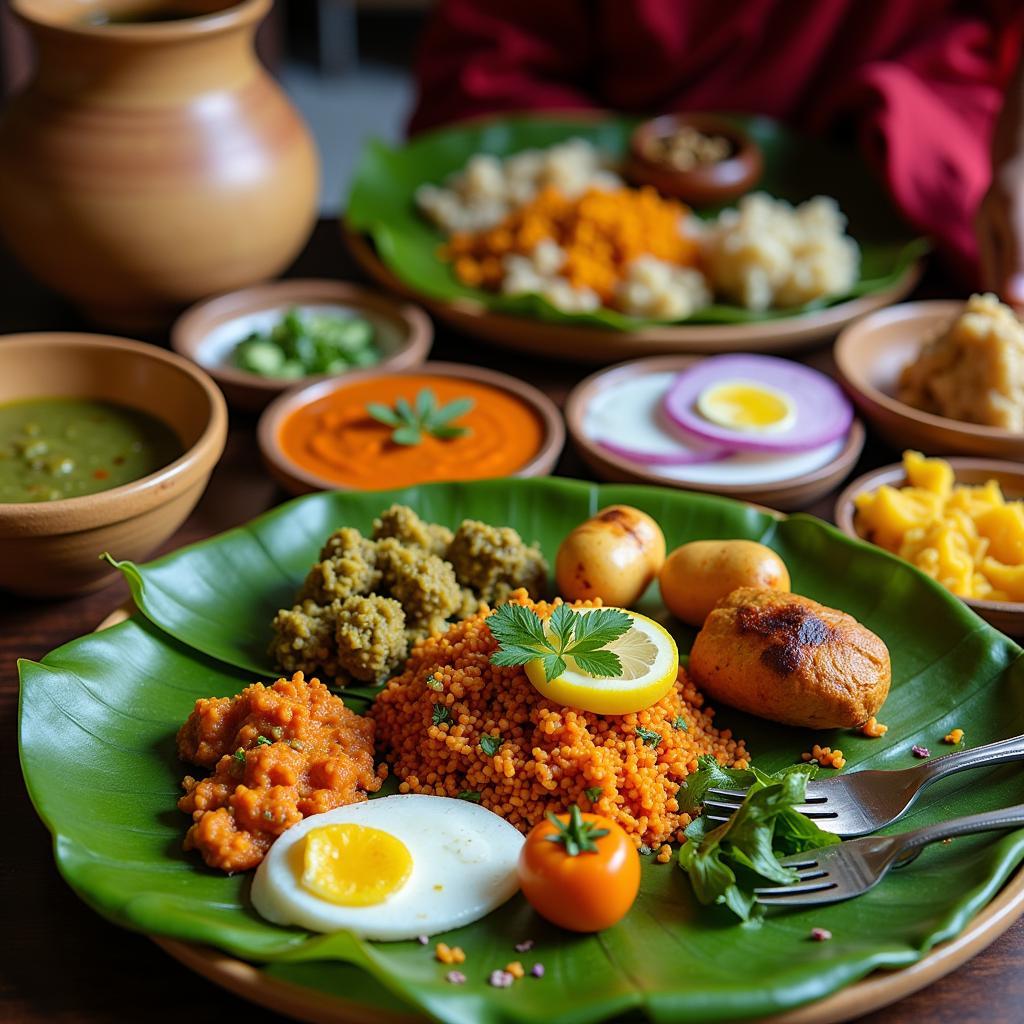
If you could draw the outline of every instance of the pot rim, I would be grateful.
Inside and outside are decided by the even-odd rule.
[[[113,43],[163,43],[187,40],[217,34],[261,22],[269,12],[273,0],[239,0],[221,10],[176,21],[98,25],[57,15],[44,0],[8,0],[13,13],[30,27]]]

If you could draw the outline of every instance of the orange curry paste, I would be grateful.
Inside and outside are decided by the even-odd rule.
[[[301,672],[268,687],[256,682],[236,697],[200,699],[177,735],[180,758],[215,771],[201,782],[188,775],[182,782],[186,792],[177,805],[194,819],[185,839],[185,849],[197,849],[209,866],[231,873],[256,867],[279,835],[307,816],[366,799],[368,793],[379,789],[386,770],[374,771],[373,722],[352,712],[316,678],[306,682]]]
[[[403,374],[377,377],[339,387],[323,397],[295,411],[281,425],[278,440],[286,456],[303,469],[347,487],[357,489],[381,489],[434,481],[475,479],[515,474],[538,453],[544,441],[544,426],[530,405],[504,389],[465,379],[430,375]],[[432,390],[439,406],[460,398],[472,398],[475,404],[469,412],[453,421],[453,425],[469,427],[468,435],[443,440],[424,433],[420,444],[405,447],[389,440],[393,429],[368,416],[367,403],[380,403],[391,407],[400,396],[413,404],[422,389]]]

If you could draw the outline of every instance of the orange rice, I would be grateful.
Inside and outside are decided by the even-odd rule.
[[[487,609],[416,645],[403,673],[389,681],[370,712],[376,723],[376,733],[403,791],[475,799],[525,833],[549,811],[562,812],[573,804],[615,820],[639,845],[659,846],[690,821],[678,812],[677,790],[703,753],[713,755],[723,764],[746,768],[749,758],[743,742],[712,726],[713,713],[682,669],[675,687],[655,705],[638,713],[610,717],[564,707],[541,697],[520,668],[496,667],[489,660],[497,646],[486,624]],[[555,605],[530,601],[523,590],[511,597],[547,618]],[[483,735],[500,736],[500,746],[491,757],[479,745]],[[653,747],[637,735],[637,727],[657,733],[662,739]]]

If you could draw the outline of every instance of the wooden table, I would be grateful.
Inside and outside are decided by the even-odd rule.
[[[0,865],[0,904],[3,921],[0,970],[0,1022],[26,1024],[108,1024],[138,1022],[177,1024],[185,1013],[192,1024],[244,1019],[249,1024],[263,1024],[277,1018],[264,1010],[247,1005],[176,964],[147,939],[112,926],[81,903],[59,877],[51,855],[49,835],[35,815],[23,786],[17,755],[17,657],[37,659],[56,646],[89,631],[127,598],[127,588],[120,581],[97,593],[67,601],[29,602],[0,594],[0,718],[4,742],[0,746],[0,782],[8,800]],[[895,1006],[863,1018],[864,1022],[985,1022],[999,1024],[1024,1020],[1024,921],[1019,923],[961,970]],[[261,470],[252,418],[233,417],[226,452],[199,507],[165,547],[169,550],[240,524],[284,498]],[[87,329],[70,309],[35,285],[0,254],[0,332],[45,329]],[[569,364],[538,363],[451,336],[441,329],[434,355],[493,367],[533,381],[561,404],[569,388],[587,371]],[[344,277],[353,273],[334,223],[323,222],[290,275]],[[589,473],[571,450],[562,456],[557,473],[585,478]],[[862,465],[875,465],[895,459],[894,453],[871,444]],[[831,510],[827,500],[811,510],[827,516]]]

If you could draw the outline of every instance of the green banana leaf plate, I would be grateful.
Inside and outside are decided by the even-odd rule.
[[[423,182],[439,183],[479,152],[505,156],[532,147],[546,147],[574,136],[589,140],[616,161],[624,159],[636,119],[603,114],[599,116],[511,116],[470,122],[424,134],[398,149],[373,141],[363,152],[349,196],[345,218],[349,231],[370,237],[376,257],[402,286],[421,298],[449,304],[469,301],[491,312],[533,318],[553,325],[594,327],[632,332],[669,323],[632,317],[606,308],[590,313],[566,313],[538,296],[503,296],[462,285],[437,251],[445,236],[416,212],[415,191]],[[790,309],[756,312],[723,303],[709,306],[675,324],[732,326],[733,330],[774,320],[789,320],[863,297],[891,293],[908,279],[908,273],[928,246],[902,223],[882,189],[853,152],[795,134],[771,118],[735,115],[731,119],[744,128],[763,149],[765,170],[758,188],[796,203],[819,193],[836,197],[849,219],[849,231],[862,247],[861,275],[849,292]]]
[[[254,976],[315,1000],[317,1020],[359,1020],[388,1021],[416,1014],[452,1024],[582,1024],[617,1019],[680,1024],[766,1017],[828,997],[881,968],[907,968],[959,933],[995,898],[1024,858],[1024,832],[982,835],[934,847],[859,900],[803,911],[770,913],[759,926],[743,926],[722,907],[699,907],[681,870],[645,859],[641,895],[624,922],[596,936],[570,935],[542,923],[519,895],[489,917],[441,938],[468,951],[465,986],[448,984],[428,945],[364,942],[347,933],[318,936],[272,925],[256,915],[247,903],[248,876],[224,877],[180,850],[187,821],[174,807],[184,766],[176,761],[174,733],[199,696],[233,694],[255,678],[274,678],[264,654],[270,617],[292,594],[327,533],[343,523],[367,530],[375,514],[394,500],[410,504],[428,519],[455,525],[467,516],[513,526],[542,545],[550,558],[567,530],[608,502],[624,502],[644,508],[662,524],[670,546],[701,538],[741,537],[760,540],[778,551],[791,569],[794,590],[848,611],[882,636],[892,653],[894,686],[882,716],[890,732],[874,740],[846,731],[808,733],[719,708],[719,721],[747,739],[756,764],[770,770],[792,762],[814,741],[844,749],[851,769],[907,767],[914,743],[941,749],[942,736],[958,725],[972,745],[1024,731],[1024,673],[1020,648],[911,566],[803,514],[782,519],[738,502],[666,489],[538,479],[431,485],[388,493],[323,493],[291,501],[244,526],[146,565],[122,564],[141,614],[110,629],[74,640],[37,662],[21,662],[20,742],[24,775],[37,811],[53,834],[57,868],[82,899],[113,922],[149,935],[211,946],[256,965]],[[1024,801],[1024,776],[1009,765],[982,775],[964,773],[934,788],[899,828]],[[528,937],[537,942],[529,957],[546,965],[546,975],[499,990],[486,984],[490,971],[517,957],[512,946]],[[640,607],[667,619],[653,590]],[[809,942],[812,927],[831,930],[831,942]],[[684,651],[693,631],[671,624]],[[346,698],[358,711],[369,695],[362,691]],[[1002,917],[1020,912],[1020,894]]]

